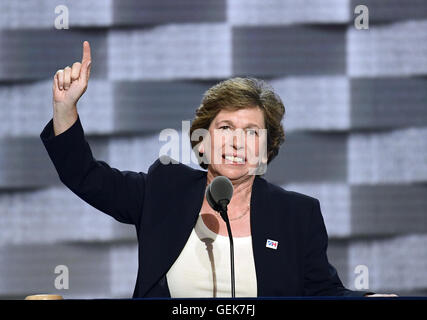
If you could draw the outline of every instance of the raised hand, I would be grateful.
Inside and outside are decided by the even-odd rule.
[[[67,105],[75,105],[79,99],[87,89],[88,81],[90,76],[91,62],[91,51],[89,41],[84,41],[83,46],[83,54],[82,61],[73,63],[72,67],[66,67],[57,71],[54,77],[53,86],[53,98],[54,104]]]
[[[90,77],[91,63],[91,51],[89,41],[83,41],[83,54],[81,62],[77,62],[73,63],[72,67],[66,67],[57,71],[54,76],[52,90],[53,90],[54,126],[55,135],[57,135],[68,129],[73,124],[77,118],[77,102],[87,89],[88,83]]]

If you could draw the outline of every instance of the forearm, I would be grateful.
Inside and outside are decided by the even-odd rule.
[[[68,130],[76,121],[78,117],[78,114],[76,105],[71,106],[73,107],[67,108],[59,108],[55,106],[53,108],[53,127],[54,135],[56,136]]]

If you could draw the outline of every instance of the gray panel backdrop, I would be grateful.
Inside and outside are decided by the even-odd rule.
[[[168,0],[25,1],[1,0],[0,9],[0,298],[21,298],[34,293],[60,293],[66,298],[107,298],[131,296],[137,272],[137,248],[135,231],[85,204],[62,185],[39,139],[40,132],[52,116],[51,80],[56,70],[79,60],[83,39],[91,42],[93,58],[92,77],[87,91],[79,105],[80,117],[96,158],[122,170],[146,171],[165,142],[159,141],[159,132],[167,127],[181,130],[181,120],[191,120],[205,90],[218,81],[234,76],[255,76],[269,81],[281,96],[286,106],[285,128],[286,142],[268,170],[267,179],[287,189],[306,193],[319,199],[330,239],[328,254],[347,288],[357,289],[357,266],[366,266],[369,273],[369,289],[379,292],[392,292],[402,295],[427,295],[427,2],[423,0],[365,0],[370,16],[369,30],[356,30],[354,9],[359,3],[353,0],[186,0],[182,1]],[[69,29],[57,30],[54,25],[57,5],[66,5],[69,13]],[[69,289],[55,288],[55,268],[63,264],[69,269]]]

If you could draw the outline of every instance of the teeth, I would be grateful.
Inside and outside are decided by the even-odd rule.
[[[225,156],[225,160],[226,159],[233,162],[238,162],[243,163],[244,161],[244,159],[239,157],[229,156]]]

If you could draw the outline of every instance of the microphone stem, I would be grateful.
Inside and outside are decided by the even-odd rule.
[[[234,246],[232,233],[229,219],[226,211],[225,209],[225,213],[226,214],[222,215],[226,217],[225,221],[227,228],[229,238],[230,248],[230,256],[231,274],[231,290],[232,298],[235,298],[235,277],[234,258]]]

